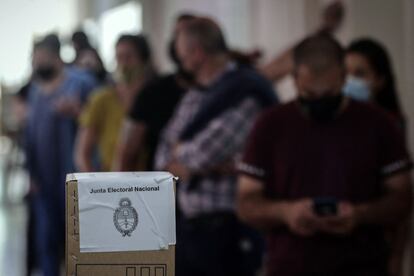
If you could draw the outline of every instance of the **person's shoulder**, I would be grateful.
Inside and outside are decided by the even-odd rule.
[[[164,93],[169,92],[170,91],[172,87],[178,85],[176,84],[175,75],[173,74],[165,74],[167,75],[158,76],[145,84],[140,93],[144,95],[144,97],[149,95],[154,96],[154,97]]]
[[[237,65],[237,68],[234,70],[235,74],[233,74],[233,79],[237,80],[238,81],[242,84],[253,84],[257,85],[258,84],[265,85],[271,87],[271,82],[267,79],[255,69],[249,66],[243,65]]]
[[[90,102],[94,104],[101,104],[105,102],[112,101],[114,100],[115,94],[114,88],[111,86],[104,86],[106,87],[102,87],[93,91],[91,96],[90,97]]]
[[[239,90],[254,92],[255,98],[257,95],[257,99],[259,99],[267,105],[274,103],[279,102],[278,98],[272,83],[261,74],[255,69],[251,67],[244,65],[239,65],[234,71],[232,79],[232,84],[235,85],[230,87],[237,86]]]
[[[68,66],[64,69],[68,80],[81,86],[84,86],[89,88],[98,86],[97,85],[97,81],[94,76],[91,75],[91,73],[83,69],[76,68],[72,66]]]
[[[403,117],[396,115],[373,103],[359,102],[351,99],[350,104],[350,109],[353,114],[352,118],[360,124],[364,124],[379,131],[386,129],[390,130],[391,129],[404,130],[404,122]]]
[[[389,112],[375,104],[374,103],[357,101],[350,99],[349,98],[349,103],[351,111],[352,112],[361,119],[361,120],[365,118],[367,120],[385,122],[383,121],[389,122],[396,121],[396,118]]]
[[[87,82],[92,82],[94,81],[92,76],[85,70],[73,67],[74,66],[68,66],[64,69],[68,79]]]

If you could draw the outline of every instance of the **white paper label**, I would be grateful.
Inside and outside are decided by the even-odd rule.
[[[175,221],[175,207],[173,175],[163,172],[150,172],[146,173],[103,173],[83,174],[77,175],[78,182],[80,242],[80,252],[102,252],[156,250],[168,249],[168,246],[176,243]]]

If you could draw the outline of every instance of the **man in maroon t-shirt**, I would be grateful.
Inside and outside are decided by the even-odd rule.
[[[401,135],[391,120],[380,110],[367,104],[355,102],[342,96],[341,90],[344,80],[343,49],[334,39],[324,36],[314,36],[303,41],[294,51],[295,67],[295,79],[299,94],[299,100],[269,110],[259,118],[251,134],[243,160],[239,165],[240,175],[238,194],[238,215],[246,222],[268,231],[268,252],[267,275],[276,276],[309,275],[376,275],[387,275],[386,269],[388,250],[384,235],[386,229],[397,224],[408,215],[411,204],[410,170],[411,163]]]

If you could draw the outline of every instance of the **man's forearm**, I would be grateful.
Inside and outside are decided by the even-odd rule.
[[[383,184],[384,186],[384,195],[380,198],[371,202],[356,204],[355,211],[356,220],[358,224],[370,224],[386,226],[393,226],[399,223],[407,217],[411,211],[412,201],[412,195],[411,176],[409,171],[398,173],[385,179]]]
[[[146,133],[146,127],[143,123],[135,122],[129,120],[124,122],[122,130],[119,141],[117,147],[116,154],[116,158],[114,164],[114,169],[121,171],[130,171],[135,169],[139,154],[141,152]]]
[[[407,217],[410,212],[411,206],[412,205],[411,192],[403,196],[399,196],[389,195],[385,196],[381,199],[374,201],[370,203],[365,203],[355,205],[356,218],[359,224],[371,224],[377,225],[390,226],[399,223]]]
[[[77,164],[78,170],[81,172],[89,172],[93,171],[93,168],[91,160],[89,156],[81,155],[83,156],[78,157]]]
[[[114,164],[114,169],[117,171],[131,171],[135,169],[133,164],[136,164],[136,160],[137,154],[135,151],[129,150],[123,145],[118,147]]]
[[[266,230],[276,227],[278,227],[285,224],[285,217],[288,207],[288,202],[282,201],[272,201],[264,198],[260,198],[256,198],[244,199],[240,199],[238,203],[238,214],[241,219],[252,226]]]
[[[75,163],[78,171],[81,172],[89,172],[93,170],[92,161],[92,153],[89,147],[85,147],[83,143],[76,148],[75,159]]]

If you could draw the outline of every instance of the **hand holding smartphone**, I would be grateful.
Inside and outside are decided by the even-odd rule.
[[[323,216],[321,217],[328,216],[333,216],[337,215],[338,211],[338,201],[336,198],[330,197],[321,197],[313,199],[313,211],[319,216]]]

